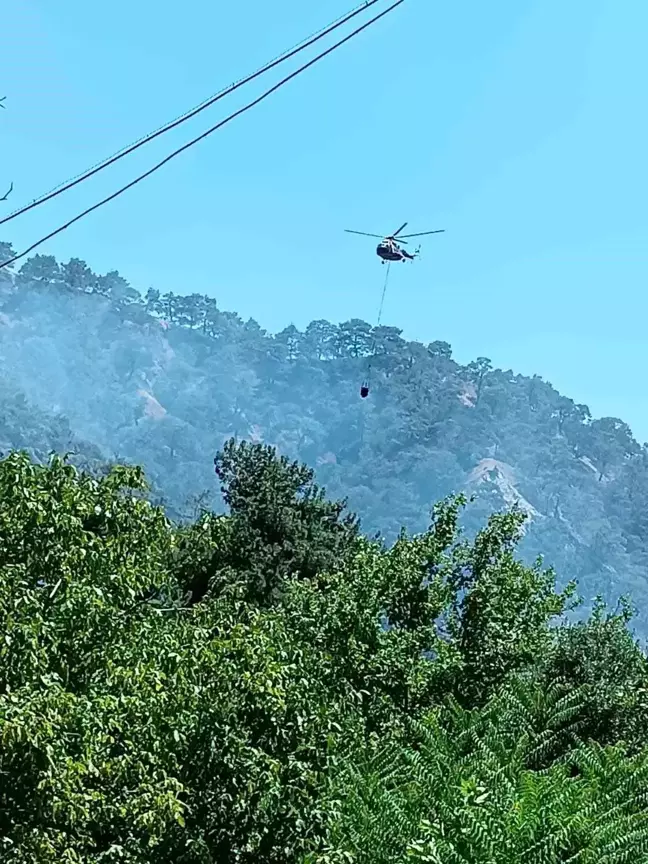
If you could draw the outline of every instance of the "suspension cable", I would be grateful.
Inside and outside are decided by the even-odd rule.
[[[384,304],[385,297],[388,283],[390,271],[391,261],[387,261],[387,270],[384,283],[383,288],[377,321],[376,330],[380,326]]]
[[[366,0],[362,4],[342,16],[266,64],[253,73],[239,80],[210,97],[195,107],[124,148],[76,176],[60,184],[26,205],[11,212],[0,220],[0,226],[27,212],[59,195],[96,174],[125,156],[190,119],[249,82],[259,77],[312,45],[346,23],[359,14],[380,0]]]
[[[36,248],[63,231],[78,221],[125,192],[152,174],[172,159],[208,136],[229,122],[258,104],[287,83],[388,14],[402,4],[405,0],[397,0],[392,5],[371,19],[291,73],[267,90],[255,99],[231,114],[214,126],[174,151],[147,171],[113,193],[80,213],[61,226],[40,239],[23,251],[4,262],[0,263],[0,269],[8,266],[27,255]]]
[[[388,261],[379,309],[375,331],[380,327],[388,282],[390,273],[391,261]],[[373,361],[376,355],[377,341],[375,334],[367,366],[367,371],[365,381],[365,385],[368,389],[370,385],[371,374]]]

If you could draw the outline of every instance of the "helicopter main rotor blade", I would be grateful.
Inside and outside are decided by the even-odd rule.
[[[403,237],[411,238],[439,233],[444,233],[446,229],[439,229],[433,231],[423,232],[407,235],[403,235]],[[400,238],[401,241],[404,238]]]
[[[363,232],[356,231],[349,229],[344,229],[346,233],[352,233],[361,235],[366,236],[375,237],[381,239],[385,236],[384,235],[374,234]]]
[[[408,223],[406,222],[392,235],[391,236],[395,238],[400,232],[401,231],[405,228]]]

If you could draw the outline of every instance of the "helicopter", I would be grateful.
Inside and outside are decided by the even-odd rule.
[[[407,239],[427,235],[439,233],[444,233],[444,229],[407,235],[398,236],[408,223],[406,221],[397,231],[390,235],[383,236],[378,234],[372,234],[346,229],[346,233],[352,233],[366,236],[382,238],[376,249],[376,254],[382,259],[382,263],[394,261],[399,261],[414,260],[420,252],[420,246],[415,250],[413,254],[409,254],[406,250],[402,249],[400,244],[407,245]]]

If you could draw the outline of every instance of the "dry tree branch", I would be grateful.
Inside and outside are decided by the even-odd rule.
[[[11,182],[10,187],[2,198],[0,198],[0,201],[6,201],[11,193],[13,189],[13,182]],[[0,107],[4,108],[7,107],[3,104],[7,96],[2,96],[4,97],[0,97]]]

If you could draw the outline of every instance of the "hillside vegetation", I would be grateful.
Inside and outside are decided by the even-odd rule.
[[[311,470],[262,445],[229,440],[214,461],[228,513],[207,513],[179,528],[146,499],[141,470],[117,466],[99,480],[55,458],[46,466],[15,452],[0,461],[0,858],[8,864],[111,863],[139,864],[424,864],[643,864],[648,861],[648,662],[627,631],[627,614],[609,615],[599,605],[586,623],[565,623],[573,586],[557,592],[552,573],[520,563],[515,551],[523,514],[495,514],[469,543],[457,535],[461,498],[437,504],[430,526],[418,536],[403,535],[389,548],[363,537],[353,516],[314,485]]]
[[[144,298],[115,271],[98,277],[78,258],[60,266],[52,257],[35,255],[15,273],[0,272],[0,449],[26,448],[36,459],[45,459],[49,450],[73,450],[80,465],[97,467],[113,461],[144,465],[156,499],[174,519],[193,518],[202,507],[223,509],[212,471],[213,454],[230,436],[271,444],[284,454],[312,466],[332,496],[348,498],[350,509],[361,514],[364,534],[394,540],[403,525],[413,532],[424,531],[432,503],[455,491],[477,495],[461,520],[471,537],[490,512],[516,505],[528,516],[519,552],[528,563],[540,554],[556,569],[560,585],[575,577],[588,601],[599,593],[613,601],[628,591],[639,608],[638,628],[648,635],[648,449],[635,441],[627,424],[616,418],[592,419],[587,408],[558,393],[548,382],[493,368],[485,357],[463,366],[453,361],[451,347],[442,340],[424,344],[404,340],[399,330],[354,320],[337,325],[315,320],[302,332],[291,326],[275,336],[219,307],[214,299],[197,295],[147,293]],[[374,339],[377,347],[370,399],[361,400],[357,392]]]

